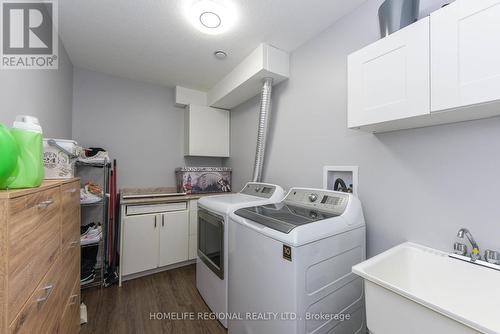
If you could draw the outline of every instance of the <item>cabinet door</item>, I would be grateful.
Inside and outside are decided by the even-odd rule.
[[[348,127],[352,128],[422,115],[430,114],[430,85],[429,64],[430,60],[429,41],[429,18],[425,18],[348,56]]]
[[[500,99],[500,0],[484,0],[478,1],[462,0],[457,1],[431,14],[431,75],[432,79],[431,100],[431,111],[436,111],[496,100]]]
[[[198,246],[197,242],[198,236],[196,235],[190,235],[189,238],[189,251],[188,258],[189,260],[193,260],[197,258],[197,254]]]
[[[229,157],[230,151],[230,115],[228,110],[202,106],[193,105],[189,105],[186,110],[185,123],[185,155],[190,156],[202,156],[225,157]]]
[[[189,225],[188,210],[172,212],[162,214],[160,233],[160,247],[159,266],[164,266],[188,260],[188,249]]]
[[[190,200],[189,205],[189,235],[197,235],[198,219],[198,211],[197,200]]]
[[[122,272],[123,276],[156,268],[158,265],[159,233],[160,215],[138,215],[124,218],[123,237]]]
[[[188,260],[192,260],[197,258],[197,243],[198,213],[197,200],[190,200],[189,205],[189,251]]]

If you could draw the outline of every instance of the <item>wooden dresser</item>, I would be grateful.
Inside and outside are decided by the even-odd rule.
[[[46,181],[38,188],[7,191],[0,191],[0,333],[78,333],[80,328],[80,187],[78,178],[58,181]]]

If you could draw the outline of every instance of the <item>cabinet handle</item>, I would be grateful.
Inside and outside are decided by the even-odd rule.
[[[78,297],[78,295],[72,295],[70,298],[70,300],[69,305],[73,305],[75,304]]]
[[[44,209],[48,207],[55,202],[51,199],[48,200],[44,201],[43,201],[37,204],[37,207],[42,208]]]
[[[53,287],[55,287],[51,284],[41,289],[45,291],[45,296],[37,299],[37,303],[40,303],[45,304],[49,298],[53,290]]]
[[[164,227],[164,215],[162,215],[162,227]]]
[[[67,193],[74,193],[78,190],[75,188],[70,189],[66,190]]]
[[[74,247],[78,244],[79,244],[80,241],[79,240],[77,241],[72,241],[69,243],[70,247],[68,248],[72,248]]]
[[[154,226],[156,229],[157,225],[157,216],[155,216],[154,222]]]

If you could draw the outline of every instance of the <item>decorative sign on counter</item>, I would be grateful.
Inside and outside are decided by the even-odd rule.
[[[177,182],[177,192],[184,192],[187,194],[210,193],[218,193],[231,192],[231,183],[232,169],[227,167],[183,167],[175,170]]]

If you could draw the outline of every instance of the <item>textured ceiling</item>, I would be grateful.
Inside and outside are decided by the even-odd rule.
[[[220,35],[210,35],[204,34],[193,27],[186,18],[183,9],[195,0],[60,0],[60,34],[65,47],[74,65],[80,67],[123,77],[170,86],[179,85],[197,89],[207,89],[223,77],[263,41],[286,51],[291,51],[361,4],[364,0],[232,0],[231,2],[238,12],[238,20],[230,31]],[[225,50],[229,57],[221,61],[212,56],[215,50]]]

